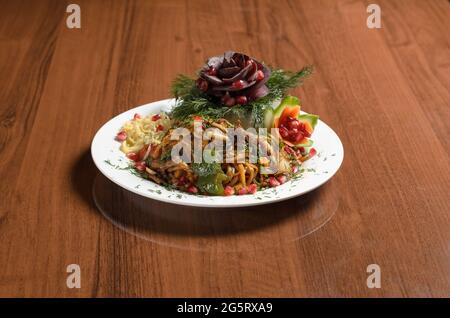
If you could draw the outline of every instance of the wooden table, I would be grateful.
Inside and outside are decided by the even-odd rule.
[[[0,7],[0,296],[151,296],[284,296],[288,297],[321,296],[450,296],[450,172],[449,168],[450,76],[450,6],[448,1],[380,0],[382,29],[368,29],[366,25],[368,1],[174,1],[74,1],[81,6],[81,29],[66,28],[66,6],[73,1],[5,1]],[[258,208],[215,211],[149,203],[160,215],[173,217],[180,222],[161,221],[161,226],[148,221],[144,215],[126,231],[113,224],[98,211],[92,196],[94,181],[107,191],[118,192],[101,180],[90,156],[90,143],[96,131],[113,116],[135,106],[168,97],[171,80],[179,73],[194,73],[206,58],[229,49],[245,52],[269,63],[288,69],[296,69],[313,62],[317,72],[304,86],[291,92],[302,97],[305,110],[319,114],[341,137],[345,150],[344,163],[335,177],[324,187],[307,197]],[[289,231],[302,225],[297,215],[313,215],[320,209],[335,213],[327,223],[306,237],[296,237]],[[79,264],[81,271],[81,289],[66,287],[68,264]],[[379,264],[381,271],[381,289],[366,286],[368,264]],[[111,208],[113,212],[125,214],[133,212]],[[146,233],[133,235],[133,226]]]

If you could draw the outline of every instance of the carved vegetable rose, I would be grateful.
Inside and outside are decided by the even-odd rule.
[[[244,54],[230,51],[226,51],[222,56],[211,57],[201,69],[196,83],[198,88],[207,94],[220,100],[222,104],[230,107],[239,104],[243,105],[253,100],[266,96],[269,91],[265,84],[270,76],[270,69],[258,61]]]

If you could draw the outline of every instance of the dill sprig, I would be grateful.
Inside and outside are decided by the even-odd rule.
[[[193,88],[195,88],[195,80],[185,75],[181,74],[175,78],[175,79],[172,84],[171,90],[172,96],[173,96],[178,99],[179,98],[183,98],[195,92],[193,92]]]
[[[271,75],[266,84],[269,89],[269,94],[245,105],[237,105],[233,107],[229,107],[221,105],[216,102],[210,97],[199,90],[195,84],[195,80],[187,76],[183,75],[177,76],[172,85],[171,91],[173,96],[177,99],[177,104],[170,115],[175,119],[180,120],[184,120],[192,115],[205,116],[212,118],[225,118],[229,117],[246,118],[250,118],[250,123],[255,127],[261,127],[264,122],[264,114],[267,107],[272,107],[273,102],[283,97],[288,89],[296,87],[302,84],[307,77],[313,73],[313,66],[307,66],[297,72],[292,72],[279,69],[272,69]]]
[[[266,85],[267,85],[270,91],[269,95],[272,95],[273,97],[280,98],[284,95],[288,89],[294,88],[298,86],[303,84],[304,79],[305,79],[313,73],[313,66],[307,66],[296,72],[287,71],[280,69],[272,69],[270,77]]]

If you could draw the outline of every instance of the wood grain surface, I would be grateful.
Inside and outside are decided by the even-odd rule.
[[[295,1],[180,1],[174,0],[150,1],[13,1],[2,0],[0,10],[0,296],[114,297],[237,296],[313,297],[450,296],[450,170],[449,166],[450,78],[450,6],[447,0],[376,0],[382,11],[382,29],[367,29],[367,5],[374,1]],[[304,110],[316,113],[340,135],[345,149],[345,161],[336,176],[324,187],[305,198],[294,199],[282,204],[230,211],[186,208],[156,203],[148,204],[162,216],[172,216],[176,222],[149,222],[145,213],[137,215],[126,231],[106,219],[95,206],[92,194],[95,181],[109,194],[119,192],[101,178],[90,157],[90,143],[96,131],[113,116],[135,106],[169,97],[169,84],[178,73],[194,73],[207,57],[230,49],[245,52],[271,64],[291,70],[313,63],[317,72],[303,87],[292,91],[303,99]],[[319,209],[335,213],[327,223],[306,237],[294,239],[302,224],[298,215],[318,213]],[[73,2],[81,6],[82,29],[66,28],[66,6]],[[81,289],[68,289],[66,284],[67,264],[81,265]],[[378,264],[381,269],[381,289],[369,289],[366,285],[368,264]],[[124,217],[134,211],[125,194],[109,210]]]

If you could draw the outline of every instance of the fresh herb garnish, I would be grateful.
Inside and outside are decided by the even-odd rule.
[[[185,75],[179,74],[173,82],[172,84],[171,91],[172,95],[176,98],[183,98],[194,93],[196,93],[191,89],[196,86],[195,85],[195,80]],[[197,88],[196,91],[200,91]]]
[[[201,177],[206,176],[217,174],[218,172],[222,172],[221,168],[219,163],[212,163],[203,162],[199,163],[192,163],[192,169],[195,174]]]
[[[171,151],[167,151],[163,152],[160,158],[160,161],[164,162],[169,160],[171,157]]]
[[[244,118],[246,117],[251,119],[251,124],[257,128],[263,126],[264,120],[264,114],[267,107],[271,107],[273,102],[283,97],[288,89],[301,85],[306,78],[313,72],[313,66],[307,66],[298,72],[291,72],[273,68],[270,77],[266,84],[269,89],[268,95],[253,101],[245,105],[237,105],[233,107],[229,107],[221,105],[213,101],[211,97],[199,90],[195,84],[195,80],[184,75],[179,75],[174,81],[172,85],[172,93],[177,99],[177,105],[173,110],[171,114],[175,120],[183,120],[191,115],[206,116],[214,119],[231,117]]]

